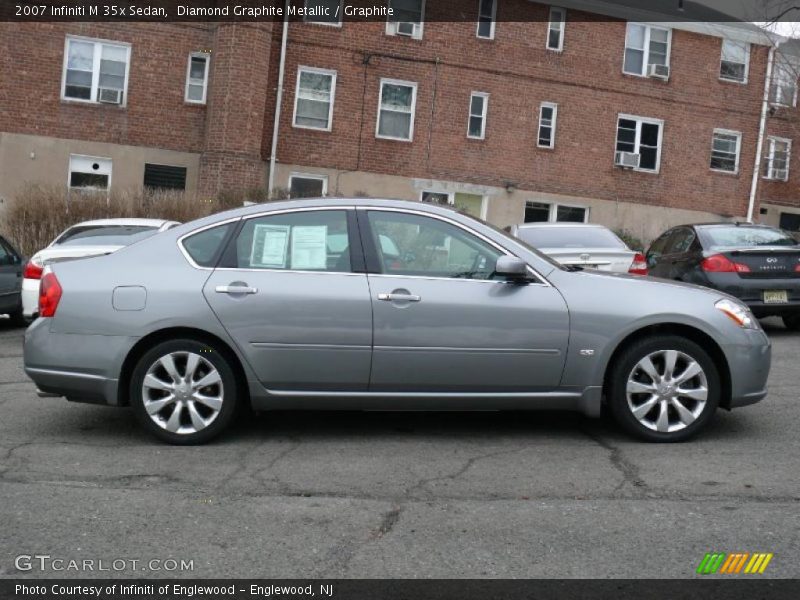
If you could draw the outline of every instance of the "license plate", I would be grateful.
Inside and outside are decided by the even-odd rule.
[[[786,303],[788,302],[788,294],[786,290],[763,290],[763,300],[765,304]]]

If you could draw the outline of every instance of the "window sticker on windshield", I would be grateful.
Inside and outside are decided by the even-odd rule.
[[[327,235],[327,225],[319,226],[294,226],[292,233],[291,269],[325,269],[327,265],[327,249],[326,245]]]
[[[286,225],[278,225],[256,224],[254,228],[253,241],[250,263],[252,267],[271,268],[286,268],[286,262],[290,227]]]

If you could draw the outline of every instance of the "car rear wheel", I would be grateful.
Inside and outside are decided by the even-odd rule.
[[[676,442],[690,438],[706,426],[713,416],[719,403],[721,387],[719,375],[712,359],[697,343],[679,336],[654,336],[636,342],[624,350],[613,365],[610,377],[607,400],[615,420],[628,432],[647,441],[662,442]]]
[[[228,359],[211,345],[187,338],[160,343],[145,353],[138,362],[131,377],[130,390],[131,402],[138,420],[147,430],[160,439],[173,444],[187,445],[204,443],[219,435],[230,423],[235,415],[238,401],[235,375]]]
[[[782,319],[786,328],[792,331],[800,331],[800,314],[792,314],[790,315],[783,315]]]

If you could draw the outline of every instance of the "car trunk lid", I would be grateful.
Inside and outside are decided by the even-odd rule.
[[[725,251],[721,252],[734,263],[746,266],[748,270],[736,270],[741,278],[769,278],[773,279],[784,278],[800,278],[800,248],[790,248],[774,246],[767,246]]]
[[[541,248],[540,251],[566,266],[578,266],[612,272],[627,273],[632,263],[636,252],[625,249],[599,248]]]

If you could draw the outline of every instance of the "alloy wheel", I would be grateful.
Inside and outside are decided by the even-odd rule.
[[[144,408],[151,420],[164,430],[179,434],[189,434],[198,432],[209,426],[219,415],[224,399],[224,389],[221,375],[215,366],[205,358],[196,353],[187,351],[178,351],[164,355],[151,364],[145,375],[142,386],[142,396]]]
[[[634,417],[643,425],[649,429],[660,433],[670,433],[684,429],[696,421],[705,408],[709,393],[707,377],[702,367],[694,358],[683,352],[676,350],[659,350],[650,353],[637,362],[627,379],[626,392],[627,404]]]

